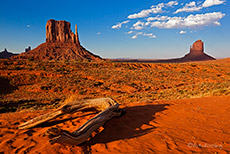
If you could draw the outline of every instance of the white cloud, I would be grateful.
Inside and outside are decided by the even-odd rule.
[[[27,25],[28,28],[30,28],[30,25]]]
[[[206,26],[213,25],[219,26],[221,25],[220,21],[225,15],[224,13],[220,12],[215,12],[200,14],[191,14],[187,16],[181,15],[183,16],[176,16],[174,15],[181,12],[191,12],[198,11],[205,7],[208,7],[213,5],[217,5],[221,4],[225,2],[225,0],[205,0],[196,2],[195,0],[194,0],[187,3],[183,3],[183,5],[179,5],[177,1],[171,1],[167,3],[160,3],[156,5],[153,5],[148,9],[143,10],[138,13],[135,13],[128,16],[129,19],[145,18],[141,20],[133,20],[136,22],[131,26],[130,31],[129,31],[124,34],[132,34],[131,40],[132,39],[136,39],[141,36],[147,37],[150,38],[155,38],[157,37],[153,33],[149,33],[137,32],[145,28],[150,28],[150,27],[154,28],[154,27],[162,29],[185,29],[190,28],[194,29]],[[172,16],[168,16],[164,15],[164,16],[157,15],[149,17],[151,15],[164,12],[169,14],[169,11],[165,10],[169,7],[173,7],[177,5],[182,8],[177,9],[173,14],[175,14]],[[128,24],[125,26],[127,27],[131,25],[127,23],[131,20],[127,20],[112,26],[112,29],[120,29],[123,25],[124,24]],[[178,34],[182,34],[189,33],[189,29],[188,31],[184,30],[180,30]]]
[[[220,22],[216,21],[214,23],[215,25],[220,26],[221,25]]]
[[[182,7],[184,8],[178,9],[173,13],[175,14],[181,12],[192,12],[201,10],[203,8],[201,6],[197,6],[195,1],[193,1],[191,2],[184,5],[186,6]]]
[[[178,5],[178,2],[176,1],[171,1],[167,3],[166,6],[171,7],[174,5]]]
[[[129,21],[130,20],[125,20],[127,21],[124,21],[115,25],[112,26],[112,29],[120,29],[121,28],[123,24],[127,24]]]
[[[186,4],[186,6],[191,7],[196,6],[196,2],[194,1],[191,2]]]
[[[198,6],[195,1],[193,1],[189,3],[185,4],[185,6],[184,7],[179,9],[174,12],[174,14],[181,12],[191,12],[198,11],[205,7],[209,7],[215,5],[219,5],[225,2],[225,0],[205,0],[203,4],[200,3],[202,2],[198,2]]]
[[[176,28],[174,29],[181,28],[194,28],[206,26],[211,25],[220,25],[219,20],[223,18],[225,15],[224,13],[218,12],[212,12],[214,13],[198,14],[194,15],[190,15],[186,17],[168,17],[167,20],[159,20],[151,22],[147,22],[151,27],[155,27],[165,29],[171,29]],[[160,19],[160,17],[157,18]]]
[[[202,6],[205,7],[209,7],[215,5],[219,5],[225,2],[224,0],[205,0],[205,1]]]
[[[159,16],[155,16],[157,17],[150,17],[146,19],[148,22],[152,21],[157,20]]]
[[[156,38],[156,35],[153,35],[153,33],[144,33],[143,36],[146,36],[150,38]]]
[[[157,38],[155,37],[157,36],[152,33],[147,33],[140,32],[136,33],[133,37],[132,35],[131,39],[137,39],[139,35],[140,35],[150,38]]]
[[[142,18],[147,17],[151,14],[155,14],[164,12],[162,9],[162,8],[167,7],[172,7],[174,5],[178,5],[178,2],[176,1],[171,1],[167,3],[159,3],[161,4],[151,6],[151,8],[150,9],[146,9],[139,12],[140,13],[135,13],[128,16],[127,18],[131,19]]]
[[[183,34],[187,33],[188,32],[182,30],[178,33]]]
[[[144,24],[146,23],[139,21],[137,21],[134,25],[133,23],[133,27],[130,29],[140,30],[144,28]]]
[[[101,33],[102,32],[98,32],[97,35],[100,35]]]
[[[138,13],[132,14],[128,16],[129,19],[133,19],[140,18],[148,17],[151,13],[156,13],[154,14],[158,13],[163,12],[163,11],[161,7],[157,7],[155,8],[154,8],[143,10]]]
[[[171,1],[167,3],[160,3],[157,5],[152,5],[151,8],[158,7],[162,7],[160,8],[167,7],[172,7],[174,5],[178,5],[178,2],[176,1]]]
[[[135,35],[131,37],[131,39],[135,39],[139,36]]]
[[[150,17],[146,19],[148,22],[156,20],[162,20],[160,21],[168,20],[170,18],[167,16],[159,16],[159,15],[155,17]]]

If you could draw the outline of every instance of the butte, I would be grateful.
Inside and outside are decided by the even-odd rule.
[[[197,40],[191,47],[190,45],[190,52],[187,54],[182,58],[180,59],[183,61],[203,61],[210,60],[214,60],[216,59],[210,56],[205,53],[204,52],[204,44],[201,40]]]
[[[47,21],[46,28],[46,42],[39,45],[39,46],[32,50],[21,54],[17,56],[12,57],[12,59],[21,59],[42,60],[68,60],[73,61],[90,60],[95,61],[102,60],[102,58],[88,51],[80,44],[78,35],[77,26],[76,24],[75,27],[75,34],[71,31],[70,24],[69,22],[65,21],[62,20],[58,21],[52,19]]]

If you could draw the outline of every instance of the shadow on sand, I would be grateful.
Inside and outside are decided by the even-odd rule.
[[[126,110],[126,114],[119,118],[114,118],[107,122],[104,126],[104,130],[93,138],[84,144],[86,146],[95,145],[93,144],[102,143],[108,143],[113,141],[120,140],[129,139],[141,136],[153,131],[156,127],[150,124],[149,122],[154,120],[155,118],[155,114],[164,110],[166,110],[165,106],[169,106],[169,104],[160,104],[158,105],[147,105],[143,106],[125,107],[124,109]],[[147,125],[147,127],[142,127],[143,125]]]

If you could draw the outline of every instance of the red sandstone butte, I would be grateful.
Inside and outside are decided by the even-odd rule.
[[[197,40],[197,41],[193,43],[192,47],[190,47],[190,52],[181,59],[183,61],[201,61],[210,60],[214,60],[216,59],[210,56],[205,53],[204,52],[204,44],[201,40]]]
[[[102,58],[88,51],[83,47],[80,44],[78,36],[77,25],[75,27],[75,35],[71,30],[71,26],[69,22],[65,21],[62,20],[58,21],[52,19],[47,21],[46,28],[46,42],[40,45],[34,49],[28,52],[13,57],[12,59],[23,59],[44,60],[101,60]]]

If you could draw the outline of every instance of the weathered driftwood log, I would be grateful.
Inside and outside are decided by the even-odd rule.
[[[120,116],[123,110],[119,109],[119,104],[110,98],[98,98],[96,99],[92,99],[77,101],[73,101],[56,110],[40,116],[20,125],[19,128],[21,129],[25,129],[33,127],[39,124],[40,124],[64,114],[73,113],[78,111],[82,111],[90,109],[93,109],[100,112],[96,116],[89,120],[78,129],[75,131],[71,133],[67,131],[57,128],[51,128],[47,130],[46,134],[53,138],[49,141],[52,143],[61,143],[73,145],[77,145],[87,140],[92,133],[94,131],[104,124],[107,121],[116,116]]]

